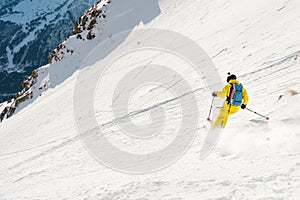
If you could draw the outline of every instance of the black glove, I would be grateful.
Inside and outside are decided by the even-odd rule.
[[[244,105],[243,103],[241,106],[242,109],[245,109],[246,107],[245,103]]]
[[[217,92],[213,92],[212,95],[213,97],[217,97]]]

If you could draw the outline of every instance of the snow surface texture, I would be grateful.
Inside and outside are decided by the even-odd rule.
[[[180,0],[175,2],[164,0],[159,2],[161,13],[157,16],[157,8],[148,13],[154,19],[148,25],[138,27],[152,27],[168,29],[184,34],[201,45],[212,58],[224,80],[227,71],[234,72],[247,89],[250,97],[249,108],[270,116],[269,122],[247,111],[242,110],[231,118],[214,151],[204,160],[199,159],[200,150],[210,125],[205,121],[211,99],[210,92],[206,88],[202,77],[195,77],[195,73],[177,59],[161,53],[150,62],[169,63],[189,81],[194,88],[200,88],[195,94],[199,108],[199,127],[196,131],[196,138],[186,153],[174,164],[162,170],[142,175],[134,175],[115,171],[101,164],[90,155],[81,143],[74,119],[73,97],[74,87],[78,73],[73,74],[80,66],[79,62],[96,45],[94,40],[84,46],[75,39],[68,42],[78,50],[77,56],[66,58],[63,62],[44,67],[51,87],[33,102],[19,111],[16,115],[0,124],[0,199],[7,199],[229,199],[297,199],[300,195],[300,122],[299,107],[300,95],[285,93],[289,88],[300,92],[299,52],[300,48],[299,1],[293,0],[288,1],[274,0],[243,2],[236,0],[227,1],[223,0],[205,1]],[[173,131],[177,130],[181,117],[180,106],[176,105],[176,101],[163,105],[167,118],[166,133],[157,137],[152,141],[138,143],[134,140],[125,139],[115,123],[110,123],[113,118],[111,107],[110,96],[118,80],[132,68],[132,62],[136,60],[144,64],[149,62],[149,58],[142,60],[144,56],[156,53],[149,51],[137,53],[135,57],[124,57],[108,69],[96,89],[94,105],[98,123],[102,125],[106,135],[114,145],[131,152],[152,152],[164,147],[173,137]],[[129,111],[142,111],[153,104],[164,102],[174,95],[167,90],[156,85],[147,85],[133,95],[129,104]],[[149,112],[142,112],[130,120],[137,124],[143,124],[149,120]],[[106,31],[107,35],[118,33],[111,22]],[[99,53],[99,60],[104,56]]]

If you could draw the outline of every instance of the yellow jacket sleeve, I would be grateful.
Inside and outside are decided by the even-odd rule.
[[[243,104],[247,105],[248,101],[248,96],[247,92],[245,88],[243,88],[242,93],[243,100]]]
[[[217,92],[217,97],[225,97],[229,95],[230,91],[230,86],[229,85],[225,85],[221,91]]]

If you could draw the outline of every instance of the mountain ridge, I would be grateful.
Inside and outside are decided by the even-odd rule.
[[[0,103],[0,121],[4,120],[3,119],[11,117],[15,112],[17,108],[22,103],[33,98],[41,95],[45,91],[49,88],[49,79],[47,72],[45,71],[53,61],[57,62],[61,61],[66,54],[73,54],[74,50],[66,48],[65,44],[70,36],[68,36],[64,41],[59,44],[57,48],[53,50],[51,54],[49,55],[48,60],[49,64],[41,67],[32,71],[31,75],[25,80],[21,83],[22,91],[17,93],[17,95],[12,99],[6,102]],[[82,15],[77,21],[74,26],[71,36],[77,35],[75,39],[80,39],[83,41],[85,40],[81,37],[77,36],[85,30],[78,31],[79,25],[81,25],[81,18],[86,18],[94,12],[97,11],[97,5],[101,4],[106,5],[106,4],[102,2],[111,2],[108,0],[107,1],[103,0],[104,1],[99,1],[95,4]],[[90,25],[87,35],[92,33],[93,25]],[[43,80],[38,81],[38,77],[42,77]],[[91,20],[88,19],[84,22],[86,23]],[[96,19],[101,14],[97,14]],[[37,87],[36,84],[40,84]],[[92,37],[88,39],[93,39]],[[32,87],[36,87],[33,89]],[[103,13],[102,17],[105,12]],[[93,22],[94,24],[94,18]],[[38,90],[35,89],[38,88]]]
[[[0,43],[0,102],[8,98],[4,96],[11,96],[11,98],[22,89],[20,83],[29,76],[34,69],[47,64],[49,55],[54,48],[66,38],[71,32],[75,22],[82,13],[92,5],[98,1],[96,0],[87,0],[83,1],[75,0],[67,0],[62,2],[55,0],[46,1],[46,2],[34,0],[23,0],[19,1],[5,1],[1,3],[0,12],[0,28],[4,31],[1,31],[0,35],[2,39]],[[14,95],[6,95],[12,93]]]
[[[123,31],[131,30],[141,22],[148,23],[160,13],[158,2],[157,0],[130,0],[125,3],[120,0],[101,0],[92,6],[75,22],[72,34],[59,44],[57,48],[53,50],[48,59],[48,64],[32,71],[32,75],[22,82],[22,91],[17,93],[17,95],[12,99],[4,103],[0,104],[0,122],[8,118],[28,105],[43,93],[43,92],[60,84],[72,75],[77,70],[81,67],[81,63],[91,50],[102,41],[108,39],[113,35]],[[103,58],[111,51],[119,45],[119,43],[112,44],[112,45],[107,53],[102,55]],[[110,9],[109,13],[107,13],[108,6]],[[147,12],[142,11],[147,8]]]

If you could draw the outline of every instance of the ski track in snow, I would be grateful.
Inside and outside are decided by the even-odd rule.
[[[300,195],[300,120],[299,95],[292,96],[284,93],[289,89],[300,91],[299,55],[300,46],[299,39],[300,27],[298,22],[300,3],[296,0],[285,1],[277,0],[267,0],[262,3],[257,0],[246,3],[235,0],[207,1],[178,0],[176,1],[160,1],[162,13],[146,27],[168,28],[186,35],[195,40],[211,55],[223,79],[228,70],[236,73],[250,95],[249,108],[269,115],[271,120],[267,122],[253,114],[243,110],[230,118],[229,123],[213,152],[204,160],[199,159],[201,146],[208,131],[208,123],[204,121],[209,108],[210,96],[203,83],[193,82],[200,111],[200,118],[195,140],[187,152],[174,164],[162,170],[150,174],[134,175],[118,172],[104,166],[94,160],[81,143],[73,117],[73,93],[77,72],[58,86],[50,89],[25,108],[20,108],[20,112],[0,125],[0,199],[114,199],[118,200],[129,199],[163,199],[167,200],[184,199],[215,199],[219,200],[236,199],[298,199]],[[116,142],[125,143],[124,138],[118,135],[120,131],[113,130],[117,123],[127,123],[130,118],[137,119],[141,116],[147,116],[150,110],[159,106],[174,115],[176,111],[174,104],[179,97],[170,98],[166,89],[160,90],[156,85],[148,93],[161,94],[151,98],[145,95],[138,98],[141,107],[134,107],[129,114],[120,119],[111,119],[109,107],[112,103],[97,97],[95,101],[95,114],[100,123],[109,134],[113,135]],[[118,70],[114,68],[105,75],[108,80],[114,80],[119,77]],[[44,74],[40,76],[38,82],[49,81],[48,67],[44,67]],[[176,127],[176,122],[171,121],[167,124]],[[283,99],[277,100],[280,94],[284,94]],[[192,71],[186,71],[186,76],[191,75]],[[135,144],[132,140],[126,144]],[[174,119],[181,117],[175,114]],[[149,101],[154,103],[149,105]]]

